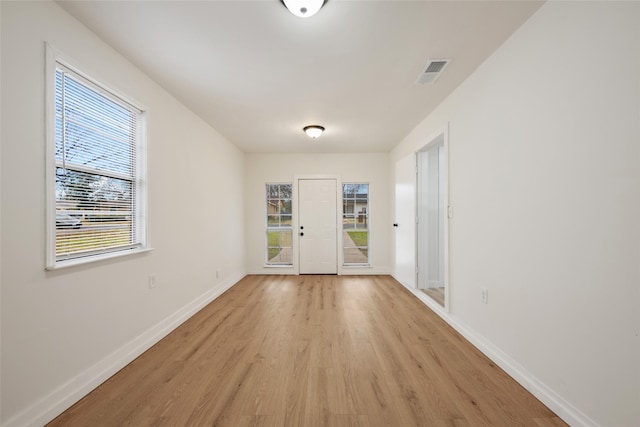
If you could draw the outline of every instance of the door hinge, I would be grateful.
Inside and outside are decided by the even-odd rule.
[[[447,209],[447,216],[449,219],[453,218],[453,208],[452,206],[448,206]]]

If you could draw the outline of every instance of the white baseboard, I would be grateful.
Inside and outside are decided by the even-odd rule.
[[[118,349],[97,363],[48,394],[2,424],[2,427],[42,426],[52,420],[155,344],[243,278],[245,273],[237,273],[232,277],[219,283],[213,288],[186,305],[122,347]]]
[[[340,275],[390,275],[390,269],[382,267],[358,267],[342,266],[339,270]]]
[[[472,329],[458,321],[449,314],[438,304],[418,289],[412,288],[404,284],[392,275],[402,285],[458,332],[473,345],[526,389],[568,424],[572,426],[599,427],[597,423],[536,377],[521,365],[492,343]]]
[[[347,267],[343,266],[338,268],[338,275],[390,275],[390,268],[370,267]],[[298,274],[292,266],[287,268],[277,267],[265,267],[262,269],[249,271],[247,274],[252,275],[296,275]]]
[[[246,275],[295,275],[297,274],[293,267],[280,267],[271,266],[267,267],[263,267],[262,269],[256,269],[248,271]]]

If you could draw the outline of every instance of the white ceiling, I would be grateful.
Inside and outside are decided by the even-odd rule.
[[[57,1],[68,11],[202,118],[245,152],[331,152],[335,153],[386,152],[398,143],[499,46],[541,5],[540,1],[371,1],[330,0],[318,14],[310,18],[296,18],[277,0],[237,1]],[[414,82],[430,58],[449,58],[453,60],[433,85],[418,85]],[[301,131],[308,123],[326,126],[326,133],[314,142]]]

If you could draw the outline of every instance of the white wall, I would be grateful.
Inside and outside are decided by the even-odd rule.
[[[246,211],[246,229],[247,271],[252,274],[297,274],[297,258],[294,253],[294,268],[265,267],[265,217],[266,213],[265,198],[265,182],[293,182],[294,177],[325,175],[337,176],[342,182],[369,182],[370,200],[370,268],[343,268],[341,274],[390,274],[390,230],[392,226],[389,214],[389,195],[388,154],[247,154],[245,158],[246,170],[246,191],[245,195]]]
[[[448,126],[450,130],[450,196],[455,215],[450,224],[451,313],[449,319],[573,425],[629,426],[640,425],[640,294],[640,2],[548,2],[427,118],[391,152],[390,166],[428,142],[428,136]],[[489,289],[489,304],[481,303],[480,287]]]
[[[244,154],[52,2],[1,2],[2,99],[2,211],[1,317],[2,329],[2,425],[42,424],[97,384],[244,275]],[[148,110],[149,138],[149,239],[154,252],[52,272],[45,272],[45,189],[44,46],[45,40],[81,65],[85,71],[101,82],[141,102]],[[157,276],[157,288],[149,289],[147,283],[149,273]],[[216,280],[215,269],[220,269],[220,278]]]
[[[0,262],[0,425],[2,418],[2,382],[1,380],[2,376],[2,372],[1,368],[2,364],[2,336],[1,332],[2,328],[2,296],[1,288],[2,266],[2,262]],[[0,190],[2,187],[2,149],[0,149]],[[0,224],[2,223],[1,195],[0,197]],[[2,70],[0,65],[0,90],[1,92]],[[3,242],[2,235],[2,228],[0,225],[0,241]],[[0,244],[0,261],[2,258],[2,247],[1,242]],[[2,21],[2,7],[0,7],[0,24]],[[0,30],[0,48],[2,45],[2,33]],[[2,117],[2,102],[0,102],[0,117]],[[0,134],[0,143],[2,139]],[[1,64],[1,58],[0,61]]]

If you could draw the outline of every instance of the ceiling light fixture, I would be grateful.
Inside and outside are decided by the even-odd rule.
[[[315,125],[304,126],[303,130],[307,135],[313,139],[317,138],[323,133],[325,129],[323,126]]]
[[[280,0],[290,12],[299,17],[310,17],[314,15],[323,7],[327,0]]]

